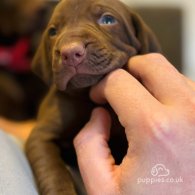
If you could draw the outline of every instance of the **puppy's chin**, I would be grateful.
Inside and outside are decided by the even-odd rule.
[[[103,75],[86,75],[82,74],[84,75],[77,75],[72,78],[68,84],[67,88],[68,87],[69,88],[73,88],[75,89],[80,88],[84,88],[92,86],[98,83],[103,77]]]
[[[81,75],[77,75],[73,76],[68,82],[67,78],[63,78],[59,79],[62,81],[55,82],[56,86],[60,91],[75,90],[81,90],[79,89],[90,87],[98,83],[103,77],[103,75],[87,75],[83,74]]]

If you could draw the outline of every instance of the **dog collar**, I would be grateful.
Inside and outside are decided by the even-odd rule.
[[[28,38],[20,38],[22,39],[18,39],[13,45],[6,46],[2,45],[0,45],[0,67],[16,72],[25,72],[30,70],[30,59],[28,56],[30,49],[30,39]]]

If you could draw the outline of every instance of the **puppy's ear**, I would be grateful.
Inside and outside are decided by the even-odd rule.
[[[43,80],[46,84],[50,85],[52,82],[52,63],[50,57],[51,56],[50,53],[51,51],[50,46],[47,40],[47,32],[44,32],[43,36],[42,34],[42,39],[40,44],[36,52],[32,62],[32,71]]]
[[[136,45],[137,48],[138,46],[138,53],[141,54],[155,52],[161,52],[161,48],[159,43],[156,37],[149,27],[148,27],[142,19],[137,13],[130,11],[130,18],[131,20],[127,26],[128,31],[130,40],[130,42]]]

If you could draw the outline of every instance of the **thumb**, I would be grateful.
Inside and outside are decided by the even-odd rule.
[[[101,194],[106,194],[106,192],[110,192],[114,190],[114,173],[115,163],[107,143],[110,135],[110,130],[111,122],[110,117],[108,113],[105,109],[101,108],[96,108],[92,113],[92,115],[89,121],[74,139],[74,144],[76,151],[79,166],[82,177],[88,194],[98,194],[101,190]]]

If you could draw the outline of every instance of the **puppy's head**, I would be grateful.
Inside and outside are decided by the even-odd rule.
[[[33,62],[33,70],[49,84],[54,82],[59,90],[65,90],[68,88],[82,88],[91,86],[95,84],[105,75],[112,70],[123,67],[131,56],[144,53],[160,51],[158,44],[154,36],[148,27],[144,23],[137,14],[132,12],[123,4],[119,1],[107,0],[61,0],[55,9],[47,28],[43,35],[42,41],[38,49]]]

